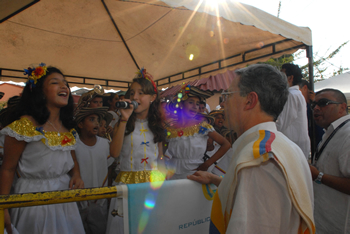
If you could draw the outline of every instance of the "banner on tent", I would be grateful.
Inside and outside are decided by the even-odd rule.
[[[124,231],[132,234],[141,233],[179,233],[184,234],[201,233],[205,233],[209,232],[210,216],[213,197],[216,191],[216,186],[212,185],[202,185],[193,181],[187,180],[175,180],[170,181],[151,183],[133,184],[127,185],[127,195],[123,201],[123,207],[128,207],[127,212],[124,212],[124,224],[128,226]]]

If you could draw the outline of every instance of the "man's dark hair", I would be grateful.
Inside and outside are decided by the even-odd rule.
[[[335,97],[337,102],[344,103],[348,104],[347,103],[347,100],[344,94],[344,93],[339,90],[335,89],[328,88],[321,90],[317,92],[316,91],[316,96],[324,92],[332,92],[334,97]]]
[[[308,89],[308,90],[312,90],[311,87],[310,83],[306,80],[301,80],[300,84],[299,82],[299,87],[302,88],[306,85]]]
[[[238,86],[240,90],[240,95],[244,97],[251,92],[257,93],[262,110],[269,115],[273,117],[274,120],[276,120],[278,116],[282,111],[287,99],[289,93],[287,79],[284,73],[281,72],[276,68],[270,65],[264,64],[255,64],[242,69],[236,70],[235,73],[240,76]]]
[[[286,69],[285,70],[287,77],[293,75],[293,85],[297,85],[301,82],[302,78],[302,74],[301,70],[298,65],[296,65],[291,63],[287,63],[282,65],[282,69]]]

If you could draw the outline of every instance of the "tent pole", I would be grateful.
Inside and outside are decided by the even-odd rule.
[[[105,8],[112,22],[120,37],[128,52],[135,64],[138,70],[140,70],[140,68],[137,63],[127,44],[118,28],[115,21],[114,20],[107,6],[104,1],[105,0],[101,0],[101,1]]]
[[[306,55],[308,59],[309,80],[310,86],[311,86],[311,90],[314,91],[314,83],[313,64],[313,53],[312,46],[307,46],[306,51]],[[313,157],[316,150],[316,143],[315,126],[315,122],[313,116],[310,116],[311,132],[310,131],[311,147],[311,162],[313,162]]]

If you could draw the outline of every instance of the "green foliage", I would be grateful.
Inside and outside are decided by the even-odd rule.
[[[317,54],[319,53],[314,53],[314,61],[313,65],[314,69],[314,80],[315,82],[323,80],[330,77],[324,77],[326,76],[326,72],[328,68],[330,63],[329,60],[330,60],[338,54],[339,52],[349,41],[342,43],[337,49],[336,49],[330,53],[326,56],[322,57]],[[302,57],[302,53],[306,53],[303,51],[299,51],[295,52],[297,53],[284,55],[278,58],[271,58],[267,61],[262,63],[269,64],[278,68],[281,69],[282,65],[286,63],[292,63],[296,60]],[[308,64],[303,65],[299,68],[301,68],[304,79],[309,80],[309,71]],[[341,65],[338,70],[334,70],[332,76],[338,75],[343,73],[345,71],[349,70],[349,68],[343,68]]]
[[[314,69],[314,80],[315,82],[323,80],[330,77],[324,77],[326,76],[326,72],[329,66],[329,64],[334,65],[329,62],[329,60],[330,60],[338,54],[339,52],[349,41],[342,43],[337,49],[336,49],[327,55],[328,56],[320,57],[317,52],[314,55],[314,61],[313,65]],[[303,77],[307,80],[309,80],[309,75],[308,64],[305,65],[301,67],[303,73]],[[333,72],[332,76],[338,75],[343,73],[345,71],[350,69],[348,68],[343,68],[341,65],[338,70],[334,71]]]
[[[269,64],[276,67],[280,70],[281,70],[282,65],[286,63],[292,63],[294,60],[294,56],[291,54],[288,54],[284,55],[280,57],[275,59],[276,58],[271,58],[267,61],[262,63]]]

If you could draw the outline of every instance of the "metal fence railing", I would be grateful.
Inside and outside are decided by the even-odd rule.
[[[4,209],[20,207],[34,206],[56,204],[60,203],[75,202],[89,200],[93,200],[106,198],[110,198],[122,196],[122,190],[117,188],[119,186],[112,186],[110,187],[93,188],[85,189],[78,189],[58,191],[48,192],[27,193],[23,194],[0,195],[0,234],[4,234]]]

